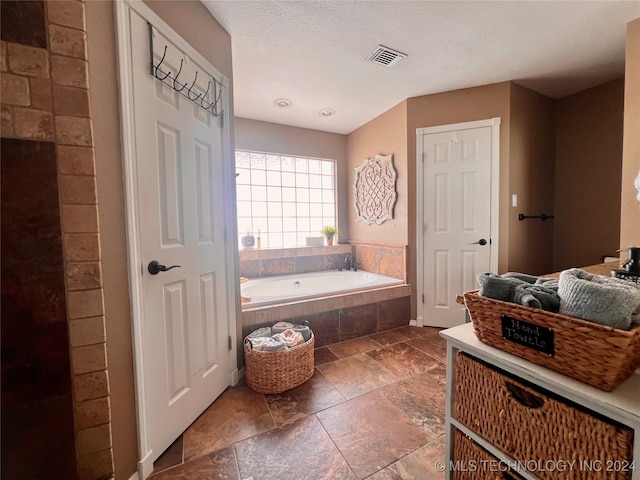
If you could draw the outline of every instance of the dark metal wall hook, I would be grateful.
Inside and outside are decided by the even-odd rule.
[[[202,95],[200,101],[200,106],[205,109],[207,109],[211,106],[209,104],[209,107],[205,107],[205,99],[207,96],[208,95],[211,83],[211,81],[209,81],[207,85],[207,87],[206,91]]]
[[[183,67],[184,59],[180,59],[180,66],[178,71],[173,79],[173,87],[177,92],[181,92],[186,86],[186,83],[181,86],[180,88],[176,87],[176,83],[179,85],[178,79]]]
[[[157,78],[162,81],[166,79],[171,74],[171,70],[163,76],[158,75],[158,72],[163,72],[160,68],[165,59],[167,51],[167,46],[165,45],[163,54],[161,59],[158,65],[154,66],[153,63],[151,64],[152,68],[152,72],[156,78]]]
[[[202,94],[203,93],[198,94],[196,97],[192,98],[191,95],[192,90],[196,83],[198,75],[198,72],[196,71],[194,79],[190,87],[188,88],[187,95],[190,100],[195,102],[196,101],[199,99]]]

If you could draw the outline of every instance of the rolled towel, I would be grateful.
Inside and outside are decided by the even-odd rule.
[[[284,340],[280,334],[276,334],[271,337],[259,337],[247,339],[254,350],[263,351],[277,351],[286,350],[287,346]]]
[[[300,332],[296,332],[292,329],[288,329],[280,334],[287,348],[291,348],[297,345],[304,343],[304,338]]]
[[[246,338],[268,337],[272,337],[272,332],[270,327],[262,327],[250,333]]]
[[[529,285],[530,283],[520,279],[505,277],[491,273],[481,273],[477,275],[477,280],[480,287],[479,291],[479,295],[495,299],[509,302],[513,302],[513,300],[515,289],[518,285]]]
[[[271,327],[273,334],[281,333],[288,329],[292,329],[296,326],[291,323],[287,322],[281,322],[283,321],[279,322],[278,322]]]
[[[305,342],[309,340],[311,337],[311,328],[305,325],[296,325],[292,330],[295,332],[300,332],[302,335]]]
[[[576,268],[562,271],[559,279],[560,313],[565,315],[590,321],[620,329],[629,330],[632,324],[632,317],[640,313],[640,286],[625,280],[592,274]]]
[[[513,302],[530,307],[538,308],[556,313],[559,309],[560,303],[560,298],[556,290],[552,288],[547,288],[544,284],[540,285],[530,284],[525,284],[519,285],[515,288]]]

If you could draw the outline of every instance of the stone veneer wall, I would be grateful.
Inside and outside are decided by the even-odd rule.
[[[106,355],[105,325],[92,125],[89,98],[84,0],[70,1],[2,1],[1,93],[2,137],[26,145],[35,141],[52,144],[55,153],[56,175],[48,181],[57,181],[60,232],[54,236],[40,238],[40,249],[51,250],[54,257],[56,245],[62,246],[62,252],[68,345],[75,431],[77,478],[89,480],[113,477],[113,459],[111,434],[109,386]],[[29,451],[23,461],[37,464],[40,459]],[[38,210],[29,212],[32,221],[38,222]],[[34,431],[29,433],[34,442],[43,432]],[[30,176],[26,163],[22,175]],[[3,316],[3,323],[17,320]],[[39,285],[23,285],[27,291]]]

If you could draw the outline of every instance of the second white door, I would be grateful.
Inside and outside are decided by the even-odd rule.
[[[423,325],[449,327],[464,323],[464,308],[455,301],[459,293],[477,288],[477,273],[489,271],[491,266],[491,192],[492,142],[492,126],[476,128],[465,128],[422,135],[421,142],[423,152],[422,205],[423,218],[422,253],[423,291],[419,293],[418,302],[423,302]]]

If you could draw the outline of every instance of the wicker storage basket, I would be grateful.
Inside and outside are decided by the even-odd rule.
[[[258,351],[250,348],[249,342],[244,341],[245,365],[245,377],[247,385],[256,392],[266,394],[276,394],[292,389],[302,384],[311,378],[314,372],[314,345],[315,339],[312,332],[310,339],[304,343],[282,351]]]
[[[554,398],[545,392],[514,379],[459,351],[456,357],[455,391],[454,410],[456,419],[522,465],[534,476],[541,479],[590,480],[603,479],[628,480],[631,476],[630,466],[633,456],[633,431],[568,403]],[[560,461],[580,461],[559,475]],[[620,465],[620,468],[606,468],[607,465]]]
[[[454,480],[520,480],[523,478],[507,469],[508,465],[503,462],[499,462],[498,459],[461,432],[455,429],[454,440],[453,463],[454,467],[453,476]]]
[[[485,343],[561,373],[605,391],[611,391],[632,375],[636,367],[640,365],[640,325],[629,331],[622,330],[538,309],[493,299],[478,295],[477,291],[464,292],[464,302],[469,312],[477,338]],[[541,331],[547,330],[551,332],[553,350],[551,354],[536,350],[529,344],[520,344],[504,337],[503,319],[527,322],[524,328],[541,327]]]

